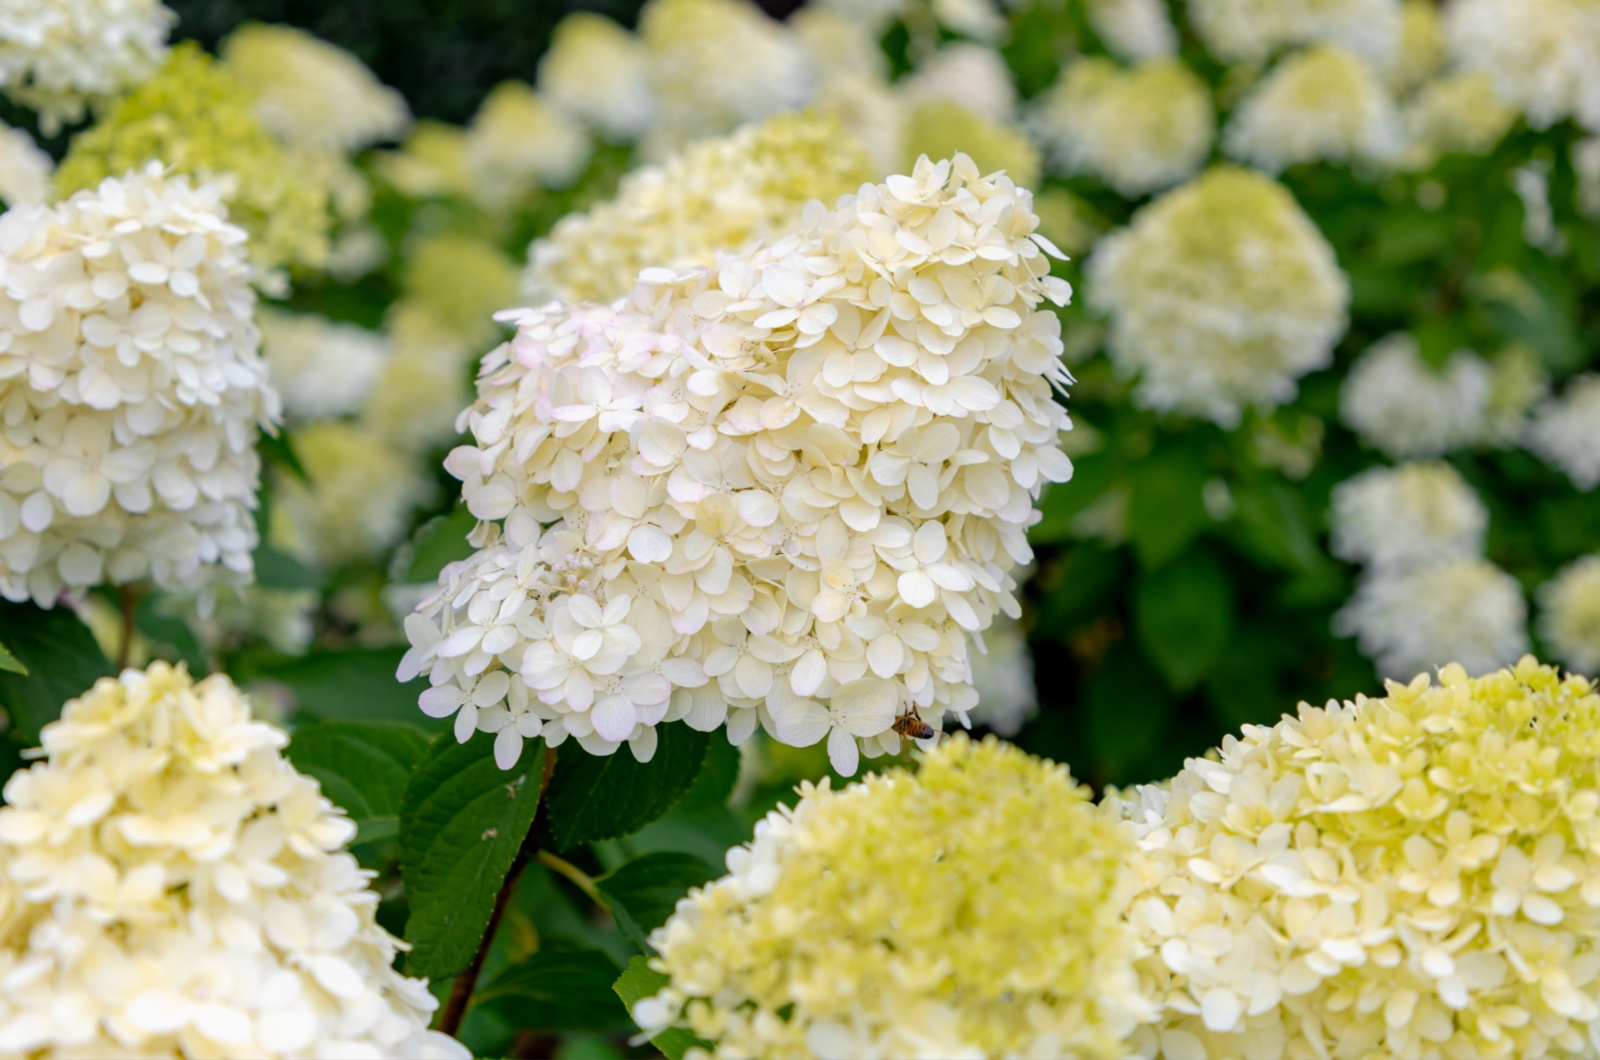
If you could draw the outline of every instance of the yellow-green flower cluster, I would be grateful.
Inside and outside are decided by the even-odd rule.
[[[1191,760],[1170,785],[1130,792],[1121,806],[1139,833],[1138,890],[1128,917],[1147,947],[1139,965],[1144,987],[1162,1011],[1143,1048],[1173,1057],[1522,1057],[1593,1054],[1590,1026],[1600,1015],[1600,698],[1589,680],[1562,675],[1531,659],[1474,680],[1459,665],[1388,688],[1385,697],[1301,709],[1273,727],[1251,726],[1223,743],[1217,758]]]
[[[448,232],[417,239],[407,249],[407,266],[404,282],[404,300],[424,307],[442,324],[454,330],[471,345],[488,347],[500,332],[493,314],[516,306],[518,295],[518,273],[515,264],[490,242],[466,235]]]
[[[1031,187],[1038,184],[1042,165],[1039,151],[1020,128],[984,116],[961,104],[944,99],[935,99],[913,105],[907,118],[901,154],[901,169],[906,172],[913,168],[918,157],[924,155],[934,159],[953,157],[957,153],[968,154],[985,174],[1003,170],[1018,186]]]
[[[1508,133],[1518,117],[1517,111],[1499,98],[1489,77],[1479,72],[1448,75],[1428,82],[1405,103],[1402,111],[1407,135],[1404,163],[1410,168],[1422,169],[1432,164],[1441,154],[1454,153],[1482,155],[1490,153]]]
[[[580,178],[593,150],[587,132],[578,122],[524,82],[506,80],[488,94],[466,133],[466,160],[478,201],[492,211],[503,211],[538,187],[564,188]]]
[[[671,985],[634,1006],[635,1020],[651,1032],[677,1022],[712,1044],[715,1057],[852,1057],[1113,1056],[1148,1011],[1134,987],[1132,938],[1121,918],[1125,894],[1123,863],[1131,853],[1128,833],[1096,810],[1066,770],[990,738],[979,745],[957,736],[927,755],[916,774],[894,769],[838,791],[803,784],[798,805],[774,812],[758,825],[752,843],[728,853],[729,875],[689,894],[651,940]]]
[[[640,270],[651,267],[681,268],[712,264],[718,251],[733,251],[796,224],[806,202],[817,198],[829,203],[873,178],[865,152],[830,116],[803,111],[775,116],[725,138],[700,142],[663,164],[639,168],[625,177],[616,197],[584,213],[568,215],[530,249],[530,267],[524,278],[525,293],[533,300],[553,299],[610,301],[629,292]]]
[[[1538,600],[1542,609],[1539,625],[1540,636],[1554,656],[1575,671],[1591,675],[1600,670],[1600,554],[1591,554],[1571,563],[1538,590]]]
[[[184,174],[220,185],[232,221],[249,231],[251,259],[264,270],[285,266],[319,268],[327,260],[331,219],[328,188],[318,180],[307,180],[307,168],[273,139],[254,114],[252,96],[219,65],[191,42],[174,48],[161,71],[122,100],[105,119],[76,137],[56,176],[56,193],[62,197],[156,161]]]
[[[1331,45],[1318,45],[1285,58],[1242,100],[1223,137],[1228,155],[1274,173],[1293,165],[1312,162],[1385,163],[1395,156],[1402,145],[1399,114],[1387,88],[1372,65],[1356,53]]]
[[[387,444],[409,451],[421,451],[455,436],[454,422],[459,412],[471,403],[471,362],[483,350],[467,341],[458,330],[441,320],[429,307],[414,300],[402,299],[391,308],[386,325],[393,351],[382,367],[362,414],[362,422]]]

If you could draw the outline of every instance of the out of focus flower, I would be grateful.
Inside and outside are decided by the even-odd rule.
[[[1014,117],[1017,101],[1017,92],[1004,59],[995,48],[967,42],[947,45],[918,66],[916,70],[897,84],[906,99],[915,103],[940,101],[956,103],[990,122],[1005,123]]]
[[[1087,0],[1086,7],[1091,27],[1107,49],[1121,58],[1134,62],[1166,57],[1175,54],[1178,48],[1177,34],[1162,0]]]
[[[1488,74],[1502,100],[1519,110],[1533,127],[1541,130],[1569,117],[1593,131],[1600,131],[1600,8],[1588,0],[1455,0],[1446,7],[1446,25],[1451,55],[1459,68]]]
[[[105,178],[141,168],[153,161],[220,187],[231,219],[250,233],[250,258],[265,271],[284,265],[319,269],[327,260],[330,219],[328,187],[307,177],[308,170],[274,140],[254,114],[250,94],[219,64],[188,41],[173,50],[162,70],[127,96],[101,121],[75,138],[55,177],[59,194],[95,187]]]
[[[42,203],[48,198],[54,163],[50,156],[38,147],[31,136],[24,130],[11,127],[0,121],[0,203],[7,207]]]
[[[1484,559],[1473,557],[1401,571],[1374,568],[1363,574],[1354,597],[1334,616],[1334,630],[1342,636],[1355,636],[1363,652],[1374,660],[1382,676],[1400,679],[1456,660],[1476,674],[1509,664],[1528,650],[1526,604],[1518,580]]]
[[[516,304],[518,292],[518,271],[514,263],[493,244],[478,238],[449,232],[415,239],[407,249],[403,300],[424,307],[436,320],[452,329],[475,349],[488,346],[503,334],[493,315]]]
[[[470,197],[473,189],[467,157],[466,131],[461,128],[432,120],[422,120],[415,124],[410,135],[399,150],[377,154],[374,170],[386,181],[405,196],[415,199],[446,197]]]
[[[1489,514],[1476,493],[1448,463],[1422,462],[1370,469],[1340,484],[1332,494],[1329,518],[1334,556],[1393,572],[1482,555]]]
[[[442,321],[423,304],[403,299],[392,306],[386,323],[392,352],[383,365],[362,415],[363,423],[387,444],[412,452],[421,452],[456,437],[454,422],[462,407],[470,402],[472,366],[482,347],[468,343],[457,329]]]
[[[1307,706],[1272,727],[1249,726],[1223,743],[1218,758],[1192,759],[1168,785],[1140,788],[1115,800],[1139,833],[1138,890],[1128,917],[1143,943],[1142,987],[1163,1009],[1139,1051],[1171,1057],[1362,1056],[1536,1057],[1585,1054],[1592,1048],[1589,1028],[1600,1013],[1600,982],[1590,970],[1600,958],[1594,896],[1600,892],[1600,702],[1591,683],[1526,659],[1476,680],[1460,665],[1387,686],[1385,697]]]
[[[1122,373],[1140,376],[1134,399],[1144,407],[1201,416],[1228,427],[1236,424],[1245,406],[1270,407],[1293,399],[1300,376],[1326,365],[1345,328],[1349,289],[1331,247],[1287,191],[1271,179],[1245,170],[1222,166],[1139,210],[1127,228],[1104,238],[1087,265],[1091,301],[1112,318],[1108,351]]]
[[[477,199],[491,211],[507,210],[537,187],[564,188],[583,174],[593,150],[585,129],[525,83],[507,80],[490,92],[469,126],[466,139],[467,161]]]
[[[215,186],[195,187],[154,167],[50,206],[17,207],[0,216],[0,516],[0,595],[50,606],[62,589],[153,579],[165,588],[198,587],[218,565],[247,580],[257,536],[252,513],[259,474],[256,432],[276,420],[277,405],[251,320],[254,301],[243,230],[228,223]]]
[[[1040,153],[1023,130],[1013,125],[989,119],[956,102],[936,100],[919,104],[911,108],[901,151],[901,168],[908,169],[923,155],[933,158],[949,157],[958,152],[968,154],[985,173],[1004,170],[1014,182],[1027,186],[1038,182],[1042,166]]]
[[[537,81],[540,92],[559,107],[583,122],[609,140],[623,142],[635,140],[647,130],[656,110],[649,76],[647,48],[636,36],[603,15],[578,10],[564,17],[552,33],[549,47],[539,62]]]
[[[1327,43],[1351,50],[1381,69],[1389,67],[1399,47],[1402,29],[1401,0],[1187,0],[1189,20],[1212,53],[1227,62],[1263,62],[1280,49],[1306,44]]]
[[[356,827],[281,756],[286,734],[252,718],[249,701],[221,674],[195,684],[186,672],[160,663],[100,681],[43,730],[45,761],[10,777],[0,815],[0,885],[8,905],[0,927],[0,967],[7,979],[0,997],[0,1051],[17,1056],[222,1056],[469,1057],[467,1049],[426,1027],[436,1003],[423,980],[404,978],[390,967],[403,944],[376,924],[378,895],[345,847]]]
[[[690,893],[650,941],[658,954],[651,965],[672,979],[659,993],[636,1004],[632,1015],[649,1032],[680,1024],[710,1043],[715,1057],[1113,1056],[1149,1010],[1134,986],[1132,937],[1121,917],[1126,891],[1122,863],[1131,853],[1128,833],[1091,807],[1088,792],[1066,770],[991,739],[976,745],[961,736],[928,753],[915,775],[897,769],[836,791],[804,783],[797,806],[776,810],[757,825],[753,842],[728,852],[728,875]]]
[[[235,649],[251,641],[262,641],[281,654],[296,656],[303,655],[312,642],[314,634],[313,617],[322,597],[316,589],[283,589],[251,585],[221,587],[204,597],[163,595],[155,599],[155,606],[163,613],[182,620],[206,650],[215,651]],[[113,638],[121,635],[119,619],[113,629]]]
[[[1565,473],[1580,490],[1589,491],[1600,485],[1600,374],[1586,374],[1571,380],[1561,395],[1541,405],[1535,412],[1526,430],[1525,445],[1549,464]]]
[[[1402,112],[1407,139],[1404,163],[1408,168],[1425,169],[1440,156],[1453,153],[1484,155],[1493,151],[1516,122],[1517,112],[1499,99],[1489,78],[1481,73],[1446,75],[1424,85],[1404,104]]]
[[[271,539],[275,545],[309,563],[328,568],[377,558],[403,538],[414,512],[433,497],[433,486],[412,458],[362,426],[336,421],[325,421],[304,426],[293,434],[295,451],[305,472],[305,480],[286,474],[278,475],[272,511]]]
[[[1571,164],[1575,180],[1575,200],[1580,213],[1590,220],[1600,219],[1600,136],[1585,138],[1573,143],[1570,152]]]
[[[813,203],[794,234],[704,269],[645,269],[631,297],[609,305],[550,305],[517,313],[518,337],[485,359],[476,403],[461,419],[474,438],[447,458],[478,525],[475,556],[445,569],[438,595],[405,623],[412,646],[401,675],[430,674],[422,708],[439,716],[455,714],[459,739],[479,729],[578,739],[590,753],[610,754],[625,742],[641,761],[654,754],[657,724],[678,721],[743,742],[760,722],[781,741],[803,746],[825,738],[835,768],[850,775],[860,757],[899,750],[895,719],[915,711],[934,728],[972,708],[968,641],[999,613],[1018,614],[1012,569],[1032,557],[1025,537],[1039,489],[1071,474],[1057,436],[1069,423],[1053,392],[1066,386],[1058,317],[1040,304],[1066,302],[1071,288],[1051,276],[1028,193],[959,156],[841,198],[834,212]]]
[[[654,266],[676,269],[713,264],[718,251],[734,251],[795,226],[806,203],[816,198],[830,203],[872,177],[864,150],[827,115],[808,113],[778,115],[726,137],[696,144],[661,165],[642,167],[625,176],[614,200],[596,205],[586,213],[568,215],[530,249],[530,266],[523,282],[525,295],[534,302],[552,298],[607,301],[628,293],[640,271]]]
[[[1285,58],[1244,98],[1224,132],[1224,146],[1229,155],[1271,173],[1307,162],[1379,163],[1391,160],[1403,146],[1399,115],[1387,89],[1371,65],[1355,53],[1330,45],[1317,45]]]
[[[388,355],[389,347],[383,336],[350,324],[334,323],[321,316],[264,309],[257,316],[269,378],[282,397],[284,410],[292,417],[310,420],[355,413],[363,404]]]
[[[889,75],[889,62],[877,36],[867,31],[860,23],[824,6],[807,4],[788,18],[788,23],[806,50],[813,67],[823,83],[832,78],[866,78],[885,83]]]
[[[1039,706],[1032,658],[1024,631],[1017,620],[1001,614],[983,635],[983,650],[974,650],[969,656],[972,667],[972,681],[978,700],[970,715],[974,724],[983,726],[1003,737],[1011,738],[1039,712]]]
[[[1403,94],[1419,87],[1439,73],[1446,61],[1447,55],[1443,21],[1438,4],[1433,0],[1402,0],[1398,44],[1393,61],[1383,71],[1392,90]]]
[[[865,33],[880,39],[894,22],[904,14],[914,0],[816,0],[815,6],[860,25]]]
[[[1537,598],[1541,611],[1538,626],[1539,635],[1554,656],[1573,671],[1589,675],[1600,671],[1600,553],[1584,557],[1570,564],[1538,589]]]
[[[64,124],[82,121],[89,107],[101,107],[150,76],[163,61],[167,35],[177,16],[157,0],[10,0],[0,15],[0,88],[14,101],[39,112],[41,129],[50,136]]]
[[[1125,71],[1106,59],[1087,58],[1071,63],[1060,82],[1033,112],[1031,127],[1046,148],[1051,167],[1070,174],[1086,173],[1097,177],[1124,197],[1135,198],[1180,184],[1198,172],[1206,162],[1215,132],[1215,116],[1206,86],[1178,59],[1154,60]]]
[[[315,152],[352,152],[403,135],[410,121],[409,109],[399,92],[382,84],[364,64],[352,54],[293,26],[247,23],[230,34],[222,44],[222,56],[227,69],[254,98],[254,110],[266,129],[285,144]]]

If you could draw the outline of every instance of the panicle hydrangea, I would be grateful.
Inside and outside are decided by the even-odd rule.
[[[456,731],[542,732],[552,746],[573,735],[592,753],[611,753],[625,741],[642,760],[654,752],[656,723],[681,720],[702,731],[726,725],[737,744],[760,722],[781,741],[803,747],[826,737],[835,768],[852,775],[859,755],[898,751],[895,717],[916,711],[933,727],[972,708],[968,647],[998,613],[1018,614],[1012,568],[1032,558],[1026,539],[1039,489],[1072,473],[1057,436],[1069,423],[1054,395],[1071,381],[1061,360],[1060,318],[1039,303],[1067,301],[1071,288],[1052,277],[1029,194],[1004,177],[984,178],[965,155],[842,197],[833,212],[813,203],[796,234],[704,269],[646,269],[631,297],[609,306],[553,304],[508,315],[519,335],[484,359],[477,402],[459,421],[474,437],[446,460],[479,524],[471,539],[480,552],[442,573],[440,593],[405,623],[413,648],[400,668],[402,681],[428,672],[422,708],[440,716],[460,711]]]
[[[446,197],[470,197],[473,192],[467,156],[466,131],[460,127],[423,118],[414,124],[410,135],[399,150],[379,153],[375,159],[375,171],[390,185],[407,197],[415,199]]]
[[[792,15],[787,21],[806,51],[821,82],[836,78],[866,78],[882,83],[887,83],[890,71],[888,58],[880,44],[879,38],[865,30],[860,23],[822,6],[806,5]]]
[[[41,203],[48,199],[54,166],[54,160],[36,145],[31,135],[24,130],[11,127],[0,121],[0,205],[8,207]]]
[[[1535,412],[1527,428],[1524,441],[1528,448],[1567,475],[1577,488],[1587,492],[1600,485],[1600,374],[1586,374],[1569,381],[1561,395],[1542,404]]]
[[[163,69],[124,98],[102,121],[76,136],[56,175],[56,190],[63,195],[98,185],[104,178],[139,169],[153,161],[221,188],[231,219],[250,233],[249,253],[263,271],[282,266],[318,268],[326,262],[331,219],[328,188],[274,140],[254,114],[250,95],[222,66],[189,41],[173,49]]]
[[[215,186],[196,188],[153,167],[54,205],[13,208],[0,221],[0,596],[50,606],[62,589],[152,579],[165,588],[195,587],[219,566],[248,579],[257,535],[252,512],[259,475],[256,433],[276,420],[279,400],[267,381],[251,316],[254,305],[243,230],[228,223]]]
[[[1224,147],[1231,156],[1273,174],[1292,165],[1312,162],[1377,163],[1391,161],[1403,144],[1400,116],[1386,86],[1371,65],[1354,53],[1332,45],[1316,45],[1285,58],[1243,99],[1224,132]]]
[[[1448,59],[1443,20],[1438,4],[1433,0],[1402,0],[1398,41],[1394,60],[1384,72],[1391,89],[1398,93],[1406,93],[1427,82],[1440,72]]]
[[[0,833],[0,1051],[8,1056],[215,1056],[468,1057],[458,1042],[426,1029],[435,1002],[424,980],[404,978],[390,967],[402,944],[375,922],[378,895],[345,846],[356,834],[353,823],[282,757],[286,734],[251,717],[250,704],[224,675],[195,682],[182,670],[158,663],[98,682],[42,732],[46,761],[14,774],[5,786]]]
[[[426,306],[404,298],[392,306],[385,326],[393,350],[382,366],[362,414],[362,423],[388,444],[409,452],[420,452],[456,437],[455,417],[470,399],[471,364],[479,350]]]
[[[1399,679],[1456,660],[1475,673],[1510,664],[1528,650],[1526,602],[1519,582],[1484,558],[1468,557],[1404,570],[1373,567],[1362,575],[1353,598],[1334,616],[1333,627],[1338,635],[1356,637],[1361,650],[1375,661],[1381,676]]]
[[[995,48],[970,42],[960,42],[947,45],[918,65],[914,71],[896,85],[910,102],[946,101],[958,104],[991,122],[1004,123],[1013,119],[1017,104],[1017,92],[1005,60]]]
[[[163,595],[155,600],[155,608],[185,622],[203,648],[212,652],[234,650],[253,641],[264,642],[274,651],[287,656],[301,656],[309,649],[315,634],[314,615],[321,601],[321,594],[315,589],[282,589],[251,585],[223,587],[203,598]]]
[[[641,167],[625,176],[615,197],[584,212],[567,215],[530,248],[530,264],[523,280],[524,295],[532,302],[550,299],[607,301],[627,295],[640,271],[650,267],[684,268],[714,263],[718,251],[735,251],[794,227],[805,204],[815,199],[829,202],[872,178],[865,151],[827,114],[804,112],[777,115],[743,128],[730,136],[696,143],[662,164]]]
[[[1517,121],[1517,111],[1500,100],[1488,76],[1479,73],[1448,75],[1429,81],[1403,104],[1402,114],[1407,144],[1400,160],[1406,168],[1424,169],[1432,165],[1441,155],[1453,153],[1487,155],[1496,148]]]
[[[648,50],[648,67],[657,110],[643,149],[648,157],[662,159],[695,139],[726,134],[743,123],[804,105],[815,91],[815,75],[802,44],[787,26],[768,17],[760,6],[748,0],[650,0],[640,12],[639,33]]]
[[[638,37],[603,15],[580,11],[568,15],[556,26],[538,68],[537,85],[544,96],[610,141],[631,142],[645,133],[656,113],[656,104],[650,80],[648,51]]]
[[[1476,493],[1453,467],[1444,462],[1418,462],[1370,469],[1338,485],[1332,493],[1329,516],[1333,552],[1338,558],[1394,572],[1482,554],[1488,525],[1488,511]]]
[[[977,694],[977,704],[971,712],[972,721],[1003,737],[1012,738],[1029,721],[1040,712],[1032,658],[1024,631],[1019,621],[1002,613],[985,633],[982,651],[971,653],[972,685]]]
[[[1537,598],[1541,611],[1538,626],[1539,635],[1552,654],[1571,670],[1585,674],[1600,672],[1600,554],[1590,554],[1568,565],[1538,589]]]
[[[507,80],[491,91],[471,122],[466,136],[467,160],[477,199],[491,211],[507,210],[537,187],[565,188],[582,176],[592,153],[591,141],[582,126],[525,83]]]
[[[1569,117],[1593,131],[1600,131],[1600,6],[1589,0],[1455,0],[1446,7],[1446,28],[1451,56],[1459,68],[1488,74],[1502,99],[1519,110],[1533,127],[1543,129]]]
[[[167,35],[177,16],[157,0],[10,0],[0,12],[0,89],[16,102],[39,112],[41,129],[51,136],[63,125],[82,120],[90,106],[100,107],[150,76],[163,61]]]
[[[1527,659],[1474,680],[1458,665],[1386,687],[1386,696],[1300,709],[1274,726],[1248,726],[1213,758],[1194,759],[1167,785],[1140,788],[1113,801],[1140,835],[1133,867],[1139,885],[1128,918],[1145,945],[1139,967],[1144,989],[1163,1009],[1156,1026],[1143,1031],[1142,1051],[1174,1057],[1535,1057],[1591,1054],[1591,1027],[1600,1011],[1600,704],[1592,683]]]
[[[1178,49],[1178,36],[1162,0],[1087,0],[1086,7],[1090,25],[1105,47],[1122,59],[1137,62],[1175,55]]]
[[[672,977],[669,986],[634,1005],[634,1018],[648,1031],[680,1025],[710,1043],[713,1057],[1098,1057],[1122,1055],[1126,1038],[1150,1010],[1135,988],[1132,935],[1121,918],[1127,887],[1123,861],[1132,854],[1129,832],[1092,808],[1087,791],[1066,770],[990,738],[979,744],[957,736],[926,755],[915,774],[897,768],[836,791],[804,783],[796,806],[777,809],[758,824],[752,841],[727,853],[728,874],[681,899],[672,917],[652,934],[652,967]]]
[[[362,408],[389,354],[389,343],[383,336],[352,324],[333,322],[318,315],[262,309],[257,314],[269,379],[280,394],[285,412],[293,418],[311,420],[352,414]]]
[[[222,45],[222,56],[229,73],[253,96],[255,113],[269,132],[287,145],[319,152],[350,152],[402,136],[411,122],[409,110],[402,94],[382,84],[356,56],[307,32],[290,26],[248,23],[233,31]]]
[[[906,121],[904,139],[901,149],[901,167],[908,170],[919,156],[949,157],[958,152],[968,154],[985,173],[1003,170],[1015,182],[1025,186],[1036,184],[1041,176],[1042,160],[1039,151],[1024,131],[1015,125],[990,119],[958,103],[945,100],[932,100],[911,107]]]
[[[1091,301],[1112,317],[1108,351],[1120,370],[1140,377],[1133,397],[1143,407],[1203,416],[1227,427],[1236,424],[1245,405],[1268,407],[1293,399],[1300,376],[1326,365],[1345,327],[1350,288],[1328,243],[1287,190],[1265,176],[1231,167],[1219,167],[1137,211],[1128,227],[1105,238],[1087,265]]]
[[[1188,18],[1211,53],[1228,62],[1263,62],[1279,49],[1305,44],[1325,43],[1342,46],[1384,69],[1391,63],[1401,41],[1401,0],[1187,0]]]
[[[1136,198],[1180,184],[1195,175],[1207,161],[1215,133],[1215,115],[1206,85],[1178,59],[1158,59],[1124,70],[1108,59],[1084,58],[1069,65],[1061,81],[1034,110],[1030,124],[1036,137],[1044,144],[1052,167],[1068,174],[1084,173],[1096,176],[1123,197]]]
[[[516,304],[520,276],[514,262],[489,240],[454,232],[446,232],[414,239],[407,248],[402,301],[421,307],[470,343],[482,347],[504,335],[493,315]]]

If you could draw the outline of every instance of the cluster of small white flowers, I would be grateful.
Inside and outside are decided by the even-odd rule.
[[[24,130],[11,127],[0,121],[0,203],[7,207],[40,203],[48,199],[54,163],[50,156],[38,147],[31,136]]]
[[[959,42],[947,45],[918,65],[914,71],[897,85],[904,98],[912,102],[943,100],[956,103],[992,122],[1005,122],[1011,120],[1016,110],[1017,94],[1010,71],[1000,53],[994,48],[970,42]]]
[[[1402,20],[1400,0],[1187,0],[1189,19],[1210,51],[1227,62],[1263,62],[1279,49],[1310,43],[1333,43],[1355,52],[1381,68],[1388,68],[1399,46]]]
[[[1489,514],[1478,496],[1453,467],[1441,461],[1372,468],[1340,484],[1332,493],[1329,518],[1334,556],[1389,572],[1483,554]]]
[[[51,135],[63,124],[82,120],[89,105],[102,105],[155,72],[165,56],[165,41],[176,15],[157,0],[9,0],[0,11],[0,88],[15,101],[38,111],[42,130]]]
[[[1052,167],[1068,174],[1086,173],[1097,177],[1124,197],[1135,198],[1181,184],[1200,170],[1208,159],[1215,132],[1215,116],[1207,86],[1178,59],[1157,59],[1126,70],[1107,59],[1082,58],[1069,65],[1060,81],[1033,110],[1029,124],[1036,138],[1045,146]]]
[[[1533,127],[1542,129],[1569,117],[1594,131],[1600,131],[1600,7],[1589,0],[1455,0],[1446,7],[1446,30],[1452,57],[1459,68],[1488,74],[1501,98],[1521,111]]]
[[[1479,674],[1513,662],[1528,650],[1526,604],[1519,581],[1484,558],[1471,557],[1399,571],[1373,569],[1363,576],[1352,599],[1334,616],[1333,629],[1341,636],[1355,636],[1363,652],[1374,660],[1381,675],[1400,679],[1454,661]]]
[[[1317,45],[1294,54],[1281,61],[1243,100],[1224,133],[1224,148],[1230,156],[1272,173],[1294,165],[1316,161],[1382,163],[1394,158],[1404,143],[1399,112],[1383,80],[1368,62],[1355,53],[1333,45]]]
[[[1169,56],[1178,52],[1178,37],[1162,0],[1088,0],[1086,7],[1091,26],[1103,45],[1111,52],[1128,61],[1141,61]]]
[[[1571,563],[1538,589],[1537,598],[1541,611],[1538,626],[1539,635],[1554,657],[1575,672],[1592,675],[1600,670],[1600,554],[1591,554]]]
[[[1444,153],[1487,154],[1497,146],[1515,123],[1518,113],[1498,98],[1490,78],[1480,73],[1450,74],[1430,80],[1405,101],[1402,112],[1407,141],[1404,154],[1397,161],[1406,168],[1427,169]]]
[[[1261,174],[1220,167],[1139,210],[1128,227],[1104,239],[1087,265],[1091,302],[1112,317],[1108,351],[1121,372],[1141,375],[1133,397],[1143,407],[1202,416],[1225,426],[1236,425],[1245,405],[1271,406],[1293,399],[1301,375],[1326,365],[1345,327],[1349,288],[1330,245],[1285,188]]]
[[[507,81],[492,90],[469,125],[466,136],[466,159],[477,199],[492,211],[510,207],[536,187],[565,188],[581,176],[593,152],[588,135],[580,124],[523,82]]]
[[[424,981],[402,977],[390,967],[402,944],[376,924],[377,893],[344,845],[354,838],[355,826],[281,756],[286,734],[251,717],[249,703],[224,675],[194,683],[186,672],[160,663],[98,682],[43,731],[45,762],[11,776],[0,813],[0,1052],[8,1056],[211,1056],[468,1057],[460,1043],[426,1028],[436,1003]]]
[[[1547,462],[1565,473],[1580,490],[1589,491],[1600,485],[1600,374],[1586,374],[1569,381],[1561,395],[1541,405],[1535,412],[1527,428],[1524,440],[1527,447]]]
[[[1493,365],[1472,351],[1456,351],[1441,370],[1433,368],[1422,357],[1416,339],[1401,332],[1374,343],[1351,368],[1340,394],[1340,418],[1365,443],[1396,459],[1436,457],[1469,446],[1503,444],[1514,438],[1526,409],[1526,398],[1508,393],[1512,383],[1508,373],[1497,370],[1510,362]]]
[[[588,12],[575,12],[559,22],[538,68],[537,86],[551,101],[610,141],[631,141],[645,134],[655,114],[655,100],[649,78],[647,49],[638,38],[606,17]]]
[[[835,212],[813,203],[797,234],[702,270],[645,270],[631,298],[611,306],[548,307],[511,314],[519,335],[485,359],[477,402],[459,421],[475,439],[447,459],[480,526],[471,537],[479,554],[441,575],[442,591],[405,624],[413,645],[399,676],[430,675],[421,705],[432,715],[457,714],[457,736],[495,730],[502,763],[534,732],[555,744],[573,735],[592,753],[610,753],[626,741],[640,759],[654,753],[656,724],[678,720],[743,741],[760,721],[779,741],[803,747],[826,737],[835,768],[853,774],[859,755],[897,751],[896,717],[915,710],[934,727],[974,706],[968,647],[999,612],[1017,615],[1012,569],[1032,557],[1026,538],[1039,489],[1072,473],[1057,436],[1069,423],[1054,394],[1068,384],[1057,315],[1037,308],[1045,298],[1064,305],[1071,288],[1051,276],[1029,193],[957,156],[841,198]]]
[[[983,726],[1003,737],[1010,738],[1016,735],[1026,723],[1040,712],[1032,657],[1022,625],[1015,619],[1001,613],[984,635],[981,649],[968,656],[972,669],[972,685],[977,694],[977,703],[970,715],[974,724]]]
[[[262,308],[257,315],[269,379],[281,396],[285,414],[299,419],[312,420],[351,414],[362,408],[389,356],[391,347],[385,336],[351,324],[333,322],[318,315]]]
[[[252,512],[259,475],[256,432],[276,420],[278,400],[259,355],[244,231],[228,223],[215,185],[193,189],[184,177],[165,177],[156,164],[143,173],[108,180],[57,205],[15,208],[0,216],[0,528],[0,596],[49,606],[63,588],[152,578],[163,587],[195,587],[217,565],[247,579],[257,535]]]
[[[409,108],[400,93],[384,84],[354,55],[313,35],[290,26],[249,23],[224,40],[221,53],[230,73],[254,95],[254,109],[265,128],[284,143],[314,151],[350,152],[402,136],[410,123]]]

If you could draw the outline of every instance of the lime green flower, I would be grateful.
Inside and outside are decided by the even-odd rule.
[[[1003,169],[1019,187],[1032,187],[1038,184],[1041,167],[1040,153],[1021,129],[984,117],[959,104],[945,100],[931,100],[912,107],[902,149],[903,171],[909,171],[920,154],[939,160],[962,152],[972,157],[982,172],[989,173]]]
[[[490,242],[464,235],[446,233],[418,239],[409,248],[404,284],[406,300],[424,307],[441,323],[454,330],[470,345],[484,353],[501,332],[492,314],[518,305],[518,271],[512,261]]]

